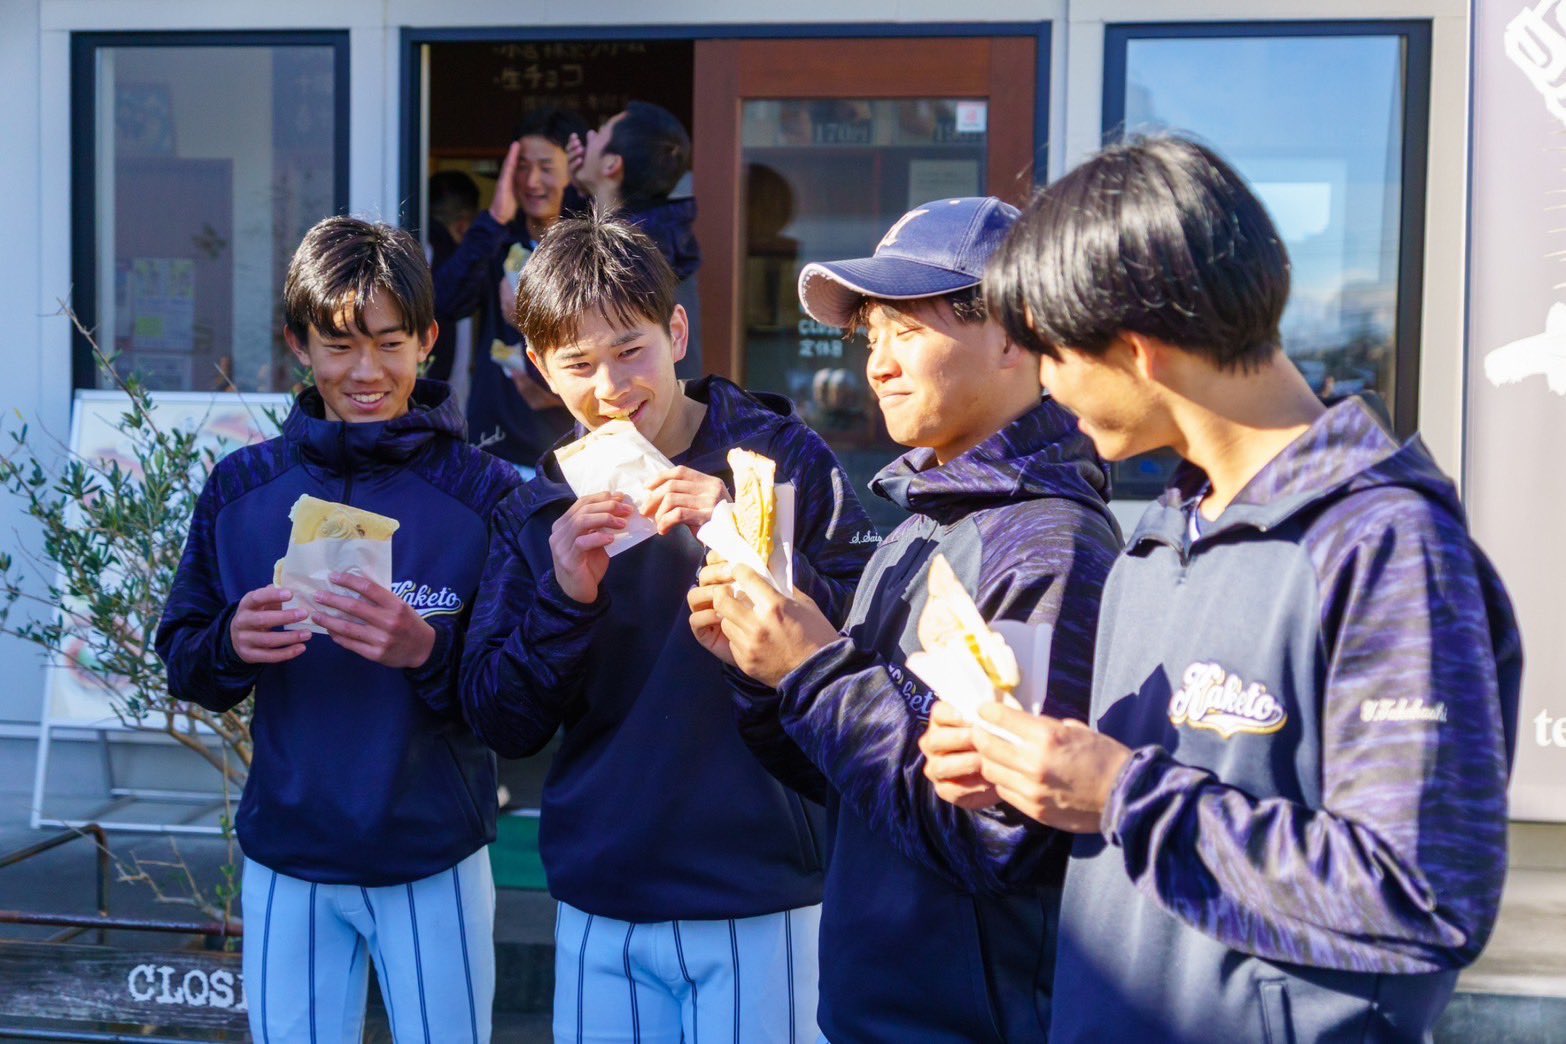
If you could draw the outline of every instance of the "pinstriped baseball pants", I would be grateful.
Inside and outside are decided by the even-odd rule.
[[[560,903],[556,929],[556,982],[553,1026],[556,1044],[742,1044],[814,1044],[816,1039],[818,905],[750,918],[634,923],[594,916]]]
[[[245,929],[243,967],[252,1038],[261,1044],[335,1044],[362,1041],[369,967],[373,961],[397,1043],[489,1042],[495,979],[493,935],[494,890],[487,850],[481,849],[451,869],[405,885],[376,887],[318,884],[282,875],[250,860],[245,860],[242,900]]]

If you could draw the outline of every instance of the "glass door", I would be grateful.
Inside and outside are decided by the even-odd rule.
[[[871,477],[902,450],[887,435],[864,375],[865,348],[853,332],[817,324],[801,311],[796,291],[800,269],[809,262],[867,255],[902,213],[934,199],[992,193],[1020,203],[1032,189],[1033,176],[1035,37],[906,40],[698,42],[696,98],[696,193],[702,209],[704,347],[708,369],[734,376],[751,389],[784,393],[838,454],[878,524],[887,529],[901,517],[894,507],[862,494]]]

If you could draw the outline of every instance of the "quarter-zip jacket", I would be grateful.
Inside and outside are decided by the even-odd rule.
[[[749,752],[737,729],[720,662],[699,646],[690,630],[686,598],[706,553],[686,527],[645,541],[611,560],[596,603],[577,603],[563,592],[555,578],[548,540],[552,525],[575,500],[551,453],[543,460],[540,475],[500,505],[462,671],[462,695],[469,719],[480,736],[504,756],[536,753],[563,726],[563,738],[543,786],[540,848],[552,895],[587,913],[633,922],[744,917],[815,904],[821,896],[821,812],[773,779]],[[737,445],[776,459],[779,479],[796,484],[795,580],[833,619],[840,619],[877,538],[833,454],[780,397],[750,394],[716,376],[686,386],[685,394],[708,405],[692,446],[673,461],[732,482],[725,457]]]
[[[773,708],[742,687],[743,718],[774,714],[824,779],[833,840],[822,911],[820,1026],[834,1043],[1042,1041],[1047,1034],[1054,926],[1069,839],[1008,809],[969,813],[940,800],[923,774],[924,760],[917,746],[935,696],[903,664],[920,646],[917,631],[932,556],[944,554],[985,617],[1054,626],[1045,711],[1078,720],[1086,718],[1100,588],[1119,548],[1119,532],[1107,507],[1108,478],[1090,443],[1065,411],[1048,398],[985,442],[941,467],[928,450],[914,450],[882,471],[871,487],[912,514],[877,551],[856,594],[842,638],[799,666],[781,684]],[[774,749],[759,749],[780,774],[809,789],[813,782]]]
[[[1453,488],[1416,439],[1399,446],[1357,399],[1333,407],[1263,469],[1193,542],[1187,524],[1205,477],[1188,471],[1146,514],[1105,587],[1093,693],[1092,724],[1134,749],[1102,816],[1102,833],[1078,837],[1068,871],[1056,977],[1055,1040],[1417,1040],[1428,1035],[1463,967],[1480,952],[1494,923],[1506,865],[1506,782],[1515,739],[1521,652],[1511,606],[1494,571],[1470,538]]]
[[[531,245],[525,218],[521,213],[511,224],[501,225],[485,209],[479,213],[454,251],[433,269],[436,317],[442,326],[454,328],[457,321],[475,313],[474,350],[467,417],[471,438],[488,452],[530,468],[573,423],[564,405],[535,410],[522,399],[510,376],[489,354],[495,340],[519,346],[522,337],[510,322],[511,309],[501,307],[500,289],[507,252],[517,243]],[[567,211],[582,205],[574,191],[568,190]],[[542,388],[541,377],[529,363],[528,371]]]
[[[319,883],[382,885],[412,881],[447,869],[494,838],[496,809],[494,759],[462,720],[455,684],[463,627],[479,583],[491,511],[518,484],[513,468],[465,444],[463,422],[445,383],[419,381],[409,414],[385,423],[343,423],[324,420],[320,396],[313,388],[302,394],[275,439],[233,452],[217,464],[200,494],[181,562],[155,641],[174,696],[219,712],[235,707],[254,689],[253,760],[234,824],[245,855],[280,873]],[[437,640],[425,665],[404,670],[382,667],[315,634],[297,659],[264,667],[239,661],[229,639],[229,625],[242,595],[272,583],[274,563],[287,551],[292,503],[303,493],[389,515],[401,523],[393,539],[393,589],[434,627]]]

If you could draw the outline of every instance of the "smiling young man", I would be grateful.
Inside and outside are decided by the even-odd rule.
[[[868,332],[866,372],[891,437],[912,450],[880,472],[871,488],[911,514],[875,552],[842,632],[806,601],[789,602],[742,571],[743,599],[730,594],[728,566],[708,566],[690,600],[700,640],[771,689],[740,688],[748,719],[772,716],[815,766],[803,772],[768,749],[757,750],[779,776],[826,798],[833,835],[821,921],[821,1028],[836,1042],[1044,1041],[1048,1032],[1053,931],[1069,839],[996,805],[993,789],[975,787],[965,811],[942,802],[922,775],[919,742],[936,697],[904,664],[920,646],[918,631],[932,559],[944,555],[985,617],[1054,627],[1045,708],[1053,716],[1085,718],[1100,588],[1120,543],[1107,503],[1108,476],[1070,415],[1041,393],[1039,356],[1018,346],[986,312],[979,285],[984,265],[1018,217],[1016,209],[993,198],[958,198],[926,203],[897,221],[870,258],[806,265],[799,283],[805,310],[819,322]]]
[[[538,367],[578,420],[578,435],[623,415],[676,466],[656,481],[647,511],[661,532],[611,560],[605,549],[634,509],[620,494],[573,495],[550,454],[537,477],[500,506],[462,671],[463,702],[476,732],[504,756],[527,756],[564,730],[543,789],[540,849],[551,892],[560,902],[556,952],[555,1032],[557,1041],[813,1040],[816,985],[815,935],[821,889],[820,813],[778,783],[751,756],[736,726],[720,664],[702,651],[686,625],[685,599],[705,551],[692,534],[728,494],[726,453],[738,446],[768,455],[797,490],[794,581],[836,617],[846,605],[874,534],[831,451],[779,397],[752,395],[717,377],[682,386],[673,369],[685,346],[686,316],[674,300],[674,275],[650,239],[627,222],[596,215],[557,224],[523,272],[517,318]]]
[[[284,288],[285,338],[314,378],[272,440],[233,452],[215,467],[202,492],[156,640],[175,697],[224,713],[254,692],[254,757],[234,825],[245,857],[243,911],[247,926],[244,967],[252,1031],[257,1040],[360,1040],[370,961],[374,963],[398,1039],[428,1039],[433,1024],[443,1040],[488,1040],[494,979],[493,889],[485,846],[495,837],[494,759],[463,721],[455,684],[463,624],[478,585],[492,509],[519,482],[510,466],[467,445],[461,418],[444,384],[417,380],[417,370],[436,337],[430,278],[419,243],[401,229],[335,216],[310,229],[291,261]],[[395,593],[355,575],[331,578],[352,596],[320,595],[315,607],[286,610],[292,593],[272,585],[273,567],[289,543],[291,506],[304,494],[388,515],[400,521],[391,545]],[[327,632],[280,630],[309,616]]]
[[[520,335],[511,323],[512,289],[507,277],[524,264],[542,236],[570,205],[581,203],[572,188],[566,144],[588,132],[578,115],[547,107],[526,115],[504,157],[490,206],[476,216],[454,251],[434,268],[435,316],[445,326],[474,315],[474,352],[467,413],[471,438],[489,451],[513,463],[528,478],[539,457],[570,427],[571,419],[534,369],[503,366],[490,352],[496,342],[520,352]]]
[[[1055,986],[1054,1040],[1427,1040],[1464,966],[1479,954],[1494,922],[1506,869],[1506,781],[1514,743],[1521,657],[1512,609],[1495,573],[1468,535],[1456,493],[1417,438],[1400,444],[1357,399],[1324,408],[1281,348],[1279,326],[1290,286],[1287,254],[1265,209],[1230,166],[1203,146],[1172,138],[1110,147],[1044,190],[1032,203],[987,276],[987,295],[1013,338],[1043,353],[1045,382],[1111,460],[1168,446],[1187,462],[1161,499],[1147,511],[1104,588],[1090,728],[986,707],[984,716],[1025,741],[1012,747],[973,730],[968,752],[931,735],[953,764],[929,763],[930,773],[960,801],[975,766],[1006,802],[1047,824],[1079,832],[1068,869]]]

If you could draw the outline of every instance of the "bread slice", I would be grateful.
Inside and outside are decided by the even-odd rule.
[[[1020,671],[1014,653],[1001,635],[991,630],[944,556],[937,553],[932,560],[927,581],[927,605],[920,618],[918,629],[921,645],[928,651],[947,650],[972,656],[996,690],[997,698],[1004,698],[1020,685]]]
[[[776,497],[774,488],[776,465],[769,457],[736,447],[728,452],[727,459],[733,476],[735,495],[735,522],[741,536],[757,553],[763,563],[770,562],[775,536]]]
[[[291,544],[304,544],[323,539],[364,539],[388,542],[400,524],[398,520],[348,505],[324,500],[306,494],[299,497],[290,510],[289,517],[292,521]]]

